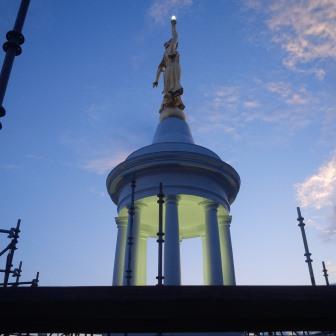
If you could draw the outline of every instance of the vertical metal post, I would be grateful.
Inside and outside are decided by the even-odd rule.
[[[163,208],[164,200],[163,187],[162,183],[160,183],[159,188],[159,192],[157,195],[158,199],[157,202],[159,206],[159,222],[157,235],[158,237],[157,241],[158,243],[158,275],[156,278],[158,281],[158,286],[163,285],[163,278],[164,280],[163,271],[163,245],[164,241],[163,236],[164,236],[163,229]]]
[[[10,237],[12,239],[9,250],[6,260],[6,264],[4,276],[4,287],[7,287],[10,273],[11,273],[12,264],[14,256],[14,254],[18,240],[20,229],[19,230],[20,226],[21,220],[20,218],[17,223],[17,224],[16,228],[11,230]]]
[[[31,283],[31,287],[38,287],[39,277],[39,272],[37,272],[36,275],[35,279],[33,279]]]
[[[311,283],[314,287],[316,285],[312,265],[311,253],[309,251],[308,244],[305,232],[304,225],[305,227],[304,219],[301,214],[301,211],[299,207],[297,207],[297,211],[298,217],[297,219],[299,223],[298,226],[300,227],[303,241],[305,252],[304,256],[306,257],[306,261],[308,265],[309,272],[311,281]]]
[[[129,224],[130,226],[128,232],[129,233],[128,240],[128,258],[127,263],[126,278],[126,282],[127,286],[131,286],[132,272],[132,257],[131,252],[132,254],[133,236],[134,217],[135,211],[135,191],[136,183],[134,179],[131,184],[131,204],[128,210],[130,220]]]
[[[16,278],[15,282],[15,286],[18,286],[20,277],[22,272],[22,261],[20,261],[19,266],[19,268],[14,270],[14,272],[13,276],[17,277]]]
[[[323,271],[323,276],[325,277],[326,285],[329,286],[328,273],[327,269],[326,268],[325,263],[326,262],[322,261]]]
[[[21,0],[20,8],[19,9],[16,20],[13,30],[7,32],[6,37],[7,41],[3,45],[3,49],[6,53],[0,75],[0,117],[5,116],[6,112],[4,107],[2,106],[7,86],[9,79],[15,56],[21,55],[22,51],[21,46],[24,42],[24,37],[22,34],[22,30],[23,26],[29,6],[30,0]],[[1,122],[0,124],[0,130],[2,127]]]

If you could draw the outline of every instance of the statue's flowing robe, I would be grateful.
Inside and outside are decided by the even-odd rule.
[[[179,61],[179,54],[177,50],[177,37],[178,39],[177,33],[174,26],[173,30],[173,34],[172,38],[169,42],[169,47],[165,51],[163,58],[162,64],[164,68],[164,95],[169,94],[169,92],[174,92],[181,89],[180,79],[181,75],[181,71]]]

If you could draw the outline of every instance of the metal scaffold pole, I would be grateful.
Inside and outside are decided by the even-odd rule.
[[[28,9],[30,0],[22,0],[20,6],[15,23],[13,30],[7,32],[6,37],[7,41],[3,45],[3,49],[6,53],[0,75],[0,118],[6,116],[6,111],[3,106],[3,102],[5,95],[11,71],[14,62],[14,58],[22,53],[21,45],[23,44],[25,40],[23,35],[22,30]],[[0,129],[2,128],[2,124],[0,122]]]
[[[8,284],[9,278],[13,264],[14,253],[17,248],[16,245],[17,245],[19,236],[20,230],[21,219],[19,219],[16,228],[13,230],[11,230],[10,238],[12,238],[11,243],[8,245],[9,249],[8,247],[9,252],[6,259],[6,263],[4,275],[4,282],[3,286],[7,288]]]
[[[322,261],[323,273],[324,279],[325,277],[326,285],[329,286],[328,271],[325,265],[325,263],[326,262]]]
[[[132,273],[132,255],[133,235],[134,218],[135,210],[135,191],[136,183],[134,179],[131,184],[131,204],[128,210],[130,221],[129,220],[128,241],[128,257],[127,261],[126,280],[126,285],[129,286],[131,285]]]
[[[22,261],[20,261],[18,268],[13,268],[13,263],[15,251],[17,250],[17,246],[19,237],[20,229],[21,219],[19,219],[15,228],[12,228],[8,230],[4,229],[0,229],[0,233],[7,234],[10,241],[8,245],[4,249],[0,251],[0,257],[4,255],[7,251],[8,253],[6,257],[5,267],[4,269],[0,269],[0,273],[4,273],[4,279],[3,283],[0,283],[0,287],[17,287],[23,285],[31,285],[31,287],[37,287],[39,280],[39,272],[37,272],[36,276],[33,280],[29,281],[19,281],[22,273]],[[10,283],[10,274],[15,280]]]
[[[302,217],[300,207],[297,207],[297,211],[298,217],[297,219],[299,223],[298,226],[300,227],[303,241],[305,252],[304,256],[306,257],[306,261],[308,265],[309,273],[311,281],[311,283],[314,287],[316,284],[313,270],[312,263],[311,254],[309,251],[308,244],[305,231],[305,227],[304,218]]]
[[[163,271],[163,245],[164,241],[163,236],[164,238],[163,225],[163,208],[164,200],[163,187],[162,183],[160,183],[159,188],[159,192],[157,196],[158,198],[157,202],[159,206],[159,222],[157,235],[158,239],[157,238],[158,248],[158,276],[156,277],[158,281],[158,286],[163,285],[163,278],[164,280]]]

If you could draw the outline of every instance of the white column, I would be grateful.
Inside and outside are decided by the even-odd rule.
[[[221,250],[222,265],[224,284],[227,285],[236,285],[235,278],[234,264],[232,246],[230,231],[230,225],[232,217],[228,215],[218,217],[219,221],[219,231]]]
[[[166,207],[165,208],[165,233],[164,240],[165,238],[164,249],[164,285],[181,285],[180,257],[179,234],[178,209],[178,201],[179,199],[177,195],[168,195],[165,200]]]
[[[218,227],[217,214],[218,203],[211,201],[208,201],[200,203],[204,206],[205,212],[205,235],[207,242],[209,257],[209,285],[223,285],[222,267],[221,262],[221,257],[219,237]]]
[[[140,266],[139,268],[140,247],[139,249],[140,243],[140,236],[141,214],[141,208],[145,205],[137,201],[135,205],[133,223],[133,228],[132,233],[130,232],[131,216],[129,213],[128,218],[127,241],[126,247],[125,258],[124,277],[123,284],[126,285],[127,281],[126,275],[127,275],[129,256],[129,252],[131,251],[131,277],[130,285],[135,285],[139,284],[139,272]],[[129,248],[129,243],[128,243],[130,235],[133,237],[132,241],[131,250]]]
[[[205,235],[203,235],[201,236],[202,242],[202,248],[203,266],[203,284],[205,285],[209,285],[209,259],[208,246],[207,241]]]
[[[147,281],[147,238],[148,237],[143,234],[141,234],[139,244],[139,264],[138,262],[139,269],[137,283],[139,285],[146,285]]]
[[[127,237],[127,220],[128,220],[127,216],[114,217],[116,222],[118,231],[117,235],[117,239],[115,253],[114,267],[113,276],[113,286],[121,286],[123,283],[123,277],[125,261],[125,253]]]

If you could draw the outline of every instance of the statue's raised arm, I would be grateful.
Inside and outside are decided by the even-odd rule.
[[[174,21],[172,18],[171,23],[172,30],[171,47],[172,49],[176,49],[174,50],[176,51],[178,43],[178,34],[176,28],[176,18]]]
[[[153,83],[153,87],[157,87],[160,77],[161,73],[163,73],[164,81],[163,96],[164,94],[163,100],[160,111],[160,113],[166,108],[177,108],[183,110],[185,107],[181,99],[181,95],[183,94],[183,89],[180,83],[181,72],[179,60],[180,55],[177,50],[178,44],[178,36],[176,28],[177,19],[173,16],[171,20],[172,36],[170,40],[164,43],[165,51],[162,60],[159,65],[157,70],[156,77]]]

